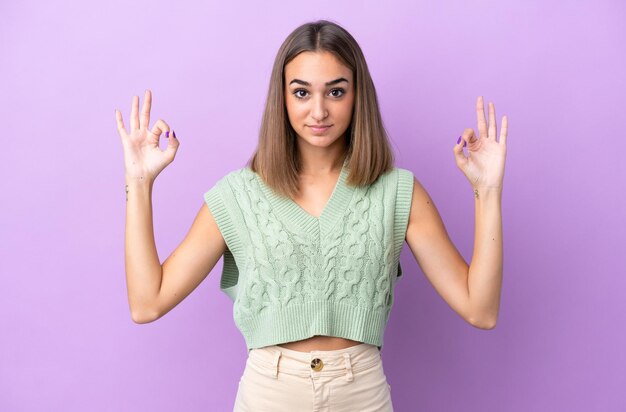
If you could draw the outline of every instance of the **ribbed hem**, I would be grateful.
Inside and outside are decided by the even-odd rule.
[[[244,337],[248,350],[261,347],[306,339],[315,335],[323,335],[341,337],[383,347],[383,337],[388,315],[385,307],[375,310],[367,308],[343,304],[332,301],[312,301],[300,305],[296,305],[285,308],[266,308],[257,316],[245,319],[235,320],[238,327]]]
[[[400,168],[396,168],[398,174],[395,217],[394,218],[394,245],[398,259],[397,263],[399,266],[399,258],[404,242],[406,235],[412,200],[414,180],[413,173],[409,170]]]
[[[230,203],[234,202],[232,193],[223,178],[204,194],[204,199],[225,241],[227,248],[224,254],[224,258],[221,278],[220,283],[220,289],[230,297],[234,301],[236,297],[239,273],[234,256],[238,256],[238,252],[241,246],[240,238],[237,234],[237,228],[233,223],[224,199]]]

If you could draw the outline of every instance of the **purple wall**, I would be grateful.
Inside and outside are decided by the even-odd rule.
[[[0,112],[2,132],[0,227],[0,411],[229,411],[246,358],[245,344],[232,319],[232,303],[218,289],[222,261],[188,298],[156,323],[137,325],[131,321],[126,292],[123,249],[125,208],[123,154],[113,109],[121,109],[128,126],[132,96],[153,90],[152,121],[163,118],[174,128],[181,144],[176,160],[158,177],[153,194],[155,233],[160,260],[164,260],[183,238],[203,201],[202,196],[224,173],[242,166],[254,149],[273,59],[283,39],[299,24],[319,18],[333,19],[350,31],[361,44],[378,91],[384,119],[396,150],[398,166],[411,169],[433,197],[454,242],[469,264],[473,252],[474,202],[470,184],[455,166],[452,149],[464,127],[476,128],[474,105],[478,94],[495,103],[499,128],[503,114],[510,118],[503,200],[504,240],[504,281],[498,326],[490,331],[473,328],[452,311],[429,284],[406,245],[401,256],[405,272],[386,334],[383,358],[397,411],[626,411],[626,332],[626,269],[626,160],[625,4],[621,1],[415,2],[321,1],[306,6],[287,2],[85,2],[3,1],[0,5]]]

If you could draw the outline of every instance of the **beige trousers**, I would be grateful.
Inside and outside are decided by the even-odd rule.
[[[302,352],[288,349],[275,345],[250,350],[244,371],[240,381],[233,412],[389,412],[393,412],[390,388],[383,370],[382,358],[377,346],[365,343],[339,350]]]

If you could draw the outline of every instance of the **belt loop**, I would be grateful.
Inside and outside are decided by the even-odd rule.
[[[348,353],[343,353],[344,357],[345,365],[347,371],[346,378],[347,381],[352,381],[353,379],[353,374],[352,367],[350,359],[350,354]]]
[[[279,359],[281,355],[282,354],[280,350],[276,350],[274,353],[274,357],[272,365],[272,377],[277,378],[278,372],[278,365]]]

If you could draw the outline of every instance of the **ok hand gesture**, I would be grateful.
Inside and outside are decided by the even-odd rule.
[[[498,190],[502,189],[506,151],[506,145],[508,126],[508,116],[502,116],[502,124],[499,141],[496,141],[496,126],[495,107],[493,103],[489,101],[489,124],[486,125],[482,95],[477,98],[476,108],[479,137],[475,136],[473,128],[466,128],[454,147],[455,161],[458,167],[467,177],[474,189]],[[463,149],[466,145],[468,149],[468,156],[464,156]]]
[[[121,138],[124,151],[125,173],[126,179],[154,181],[160,172],[173,161],[179,145],[178,139],[165,121],[159,119],[150,130],[148,130],[150,119],[152,96],[150,90],[146,90],[141,116],[139,116],[139,96],[133,96],[130,120],[130,133],[125,129],[121,114],[117,109],[115,110],[118,132]],[[159,149],[159,139],[163,131],[169,139],[165,152]]]

